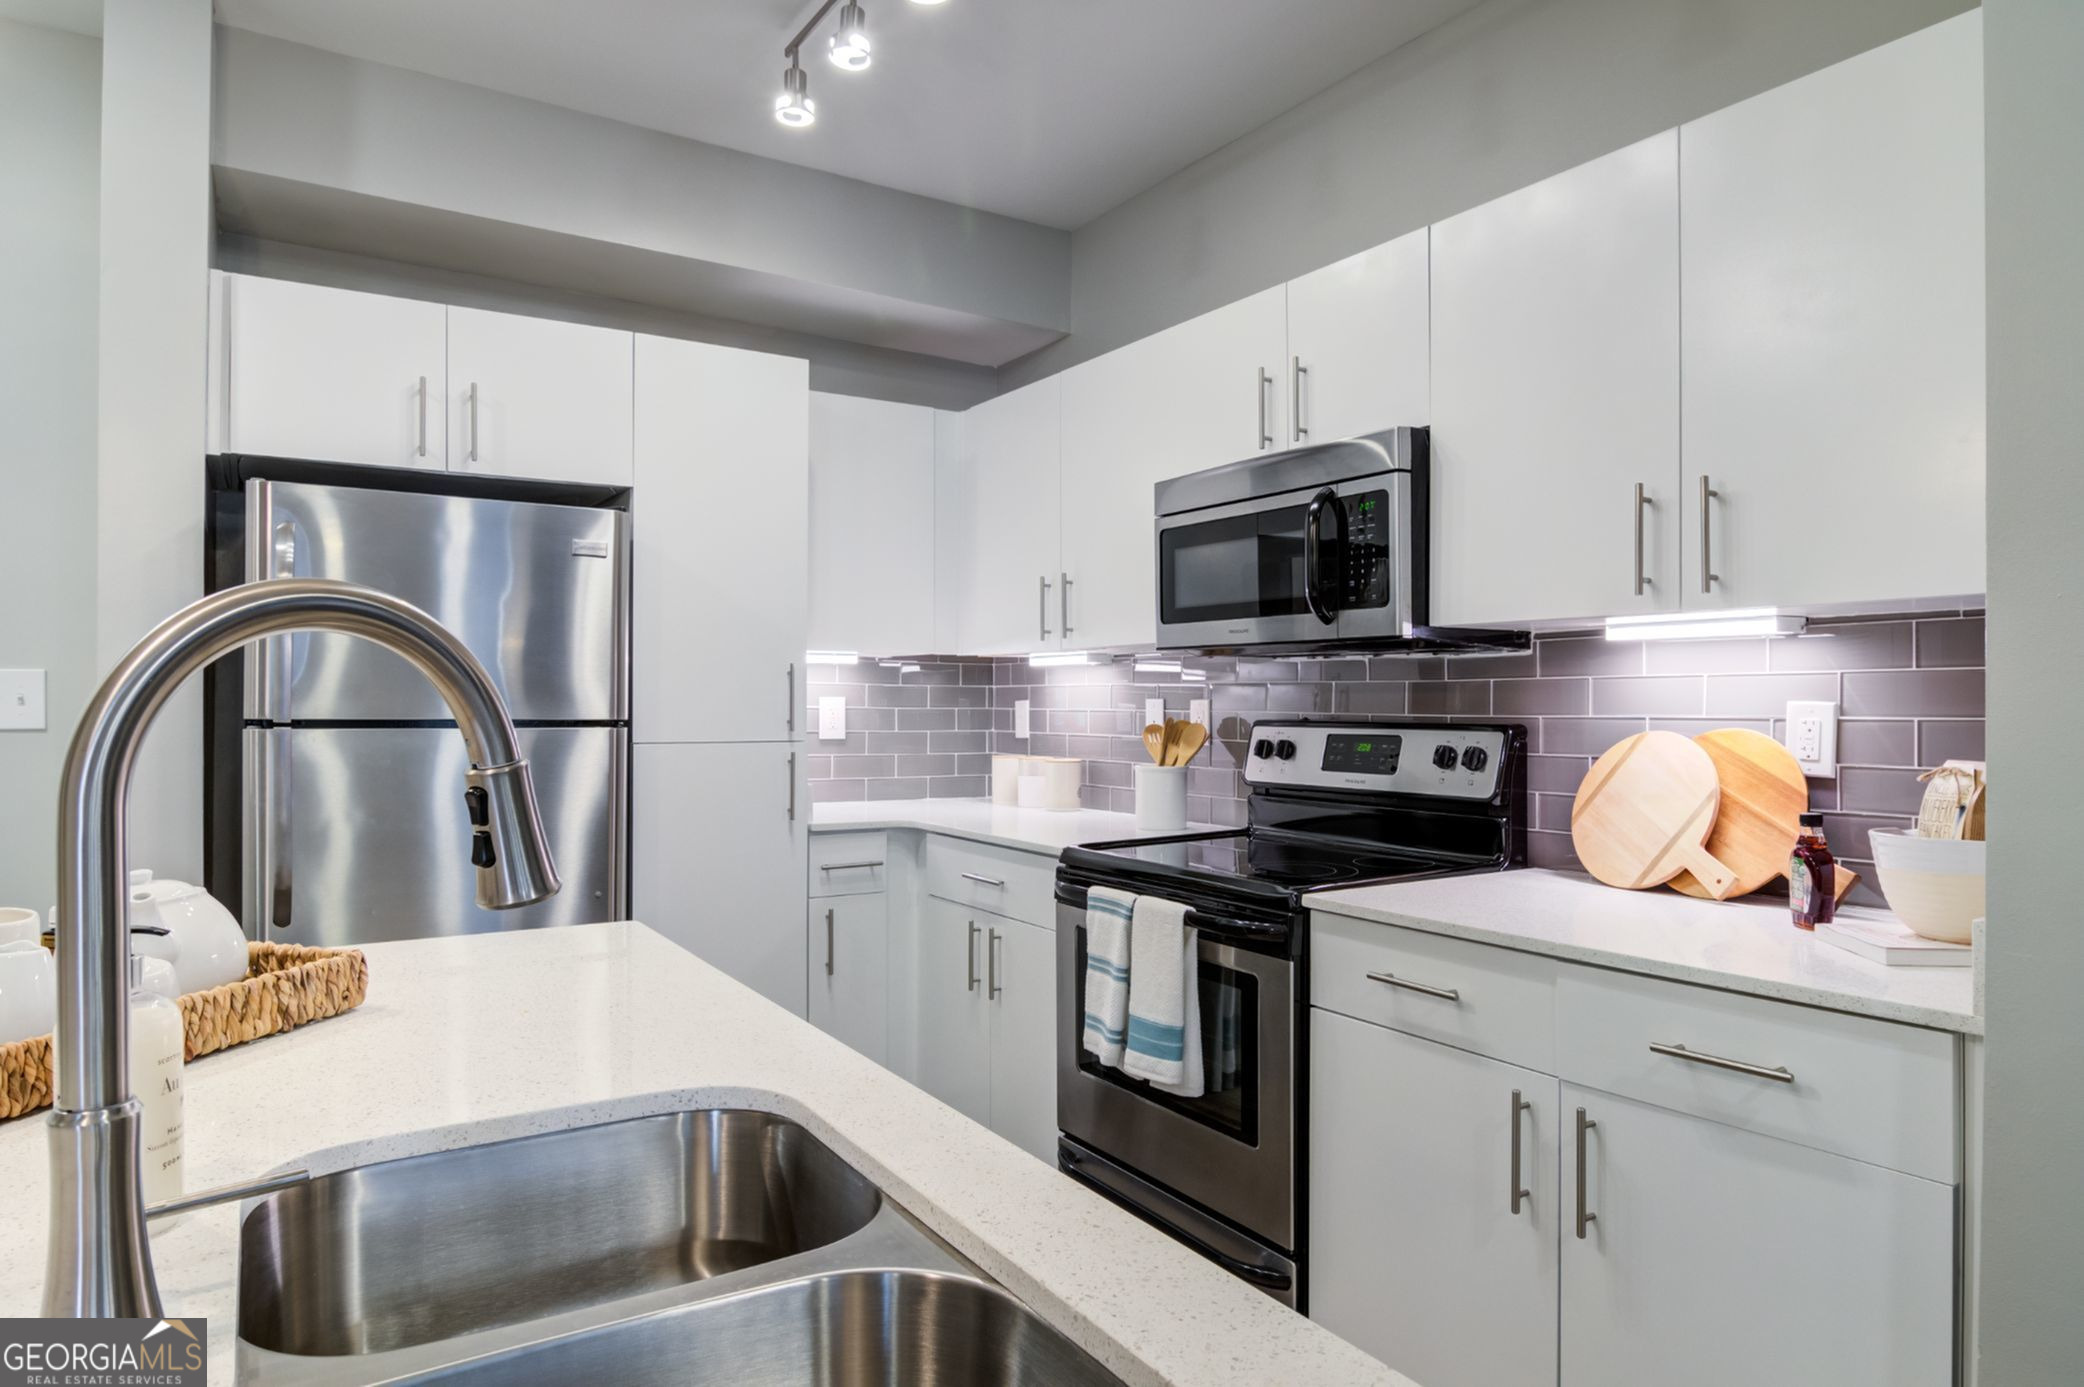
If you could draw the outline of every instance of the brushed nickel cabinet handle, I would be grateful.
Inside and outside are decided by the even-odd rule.
[[[1366,978],[1396,988],[1459,1003],[1458,989],[1436,987],[1420,983],[1385,972],[1368,972]]]
[[[987,1000],[994,1000],[1004,990],[997,981],[999,948],[1001,933],[994,928],[988,931],[987,950]]]
[[[882,868],[886,863],[882,860],[864,860],[862,861],[840,862],[819,865],[820,872],[834,872],[848,870]]]
[[[1067,573],[1060,573],[1060,623],[1061,633],[1066,639],[1071,635],[1072,629],[1069,617],[1069,600],[1072,582]]]
[[[427,402],[428,382],[425,374],[418,377],[417,398],[417,431],[416,454],[421,457],[425,457],[427,452]]]
[[[787,809],[787,817],[792,822],[797,818],[797,799],[796,774],[797,756],[792,751],[787,757],[788,792]]]
[[[968,872],[961,872],[959,878],[976,883],[997,888],[1003,888],[1006,884],[1003,879],[995,879]]]
[[[1510,1189],[1509,1212],[1515,1216],[1519,1213],[1522,1202],[1532,1197],[1530,1191],[1522,1186],[1521,1117],[1532,1105],[1524,1099],[1521,1090],[1511,1090],[1510,1114]]]
[[[1275,440],[1270,428],[1270,404],[1274,378],[1262,367],[1257,369],[1258,415],[1258,448],[1263,450],[1272,446]]]
[[[1652,1042],[1649,1047],[1652,1053],[1777,1082],[1791,1084],[1795,1082],[1794,1073],[1782,1066],[1770,1067],[1691,1050],[1682,1044]]]
[[[1047,624],[1047,599],[1052,586],[1045,575],[1038,575],[1038,623],[1040,638],[1046,639],[1052,634]]]
[[[479,460],[479,388],[477,382],[471,381],[468,392],[468,432],[469,436],[468,461],[475,463]]]
[[[834,973],[834,944],[835,912],[834,908],[828,908],[825,914],[826,938],[826,950],[824,966],[825,975],[830,978]]]
[[[1576,1160],[1575,1187],[1576,1200],[1575,1235],[1578,1240],[1585,1240],[1588,1226],[1597,1221],[1597,1215],[1587,1210],[1587,1133],[1598,1126],[1597,1122],[1588,1118],[1586,1109],[1578,1107],[1575,1116],[1575,1156]]]
[[[1709,476],[1704,473],[1699,480],[1700,575],[1701,593],[1709,594],[1713,584],[1719,580],[1719,575],[1714,573],[1711,555],[1711,502],[1720,498],[1720,492],[1713,488]]]
[[[1639,482],[1635,484],[1632,517],[1634,540],[1634,595],[1642,597],[1646,588],[1654,585],[1654,580],[1647,575],[1645,567],[1645,532],[1644,511],[1654,506],[1654,500],[1647,495],[1645,485]]]
[[[967,941],[967,981],[966,990],[972,992],[976,990],[978,983],[975,954],[975,945],[980,931],[974,920],[970,920],[968,924]]]
[[[1309,431],[1304,421],[1303,408],[1303,379],[1308,373],[1308,369],[1301,361],[1299,355],[1292,357],[1291,392],[1291,412],[1292,440],[1299,443],[1307,438]]]
[[[793,733],[796,725],[796,703],[795,680],[796,667],[793,661],[787,665],[786,675],[787,679],[786,730]]]

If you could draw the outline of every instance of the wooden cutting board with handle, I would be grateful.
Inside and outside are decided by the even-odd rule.
[[[1692,738],[1713,761],[1721,790],[1720,809],[1705,848],[1737,878],[1731,896],[1750,894],[1786,873],[1792,849],[1800,831],[1800,815],[1808,808],[1808,789],[1805,776],[1793,754],[1772,737],[1754,730],[1732,728],[1710,731]],[[1671,879],[1670,886],[1686,895],[1705,898],[1712,895],[1688,870]]]
[[[1573,842],[1582,865],[1601,882],[1626,889],[1643,889],[1665,883],[1683,871],[1690,872],[1714,899],[1724,899],[1736,885],[1736,876],[1704,847],[1714,827],[1722,797],[1714,763],[1707,752],[1682,735],[1669,732],[1646,732],[1624,739],[1599,758],[1580,785],[1572,812]]]

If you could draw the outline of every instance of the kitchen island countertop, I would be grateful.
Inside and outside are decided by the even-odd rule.
[[[1261,1387],[1268,1383],[1408,1384],[1408,1380],[1240,1282],[1023,1151],[634,922],[368,945],[369,1000],[353,1013],[198,1060],[186,1073],[186,1184],[191,1191],[303,1163],[319,1174],[357,1164],[642,1114],[712,1106],[764,1108],[799,1121],[1031,1308],[1130,1384]],[[234,1381],[239,1206],[202,1209],[153,1232],[156,1273],[168,1313],[208,1318],[211,1381]],[[36,1115],[0,1126],[0,1315],[35,1315],[39,1304],[47,1213],[46,1124]]]

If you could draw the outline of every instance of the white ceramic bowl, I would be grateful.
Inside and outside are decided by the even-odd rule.
[[[17,942],[40,943],[44,925],[40,912],[22,907],[0,907],[0,945]]]
[[[230,912],[200,887],[168,879],[154,880],[148,869],[131,872],[128,918],[131,927],[156,925],[169,931],[164,935],[135,933],[130,937],[134,952],[166,959],[174,965],[181,995],[204,990],[244,978],[248,967],[248,952],[244,933]]]
[[[1970,944],[1972,921],[1986,914],[1985,842],[1924,838],[1907,829],[1875,829],[1869,834],[1879,885],[1893,913],[1914,933],[1931,939],[1960,944]]]

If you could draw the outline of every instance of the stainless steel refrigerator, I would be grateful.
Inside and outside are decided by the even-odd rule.
[[[629,724],[628,517],[619,492],[379,470],[211,458],[210,586],[285,576],[339,579],[381,589],[420,606],[461,638],[487,667],[505,698],[530,766],[563,890],[539,905],[498,913],[475,905],[464,782],[466,749],[438,693],[397,655],[349,635],[314,633],[275,638],[215,667],[206,690],[206,875],[211,889],[238,912],[251,937],[326,946],[618,919],[627,914]]]

